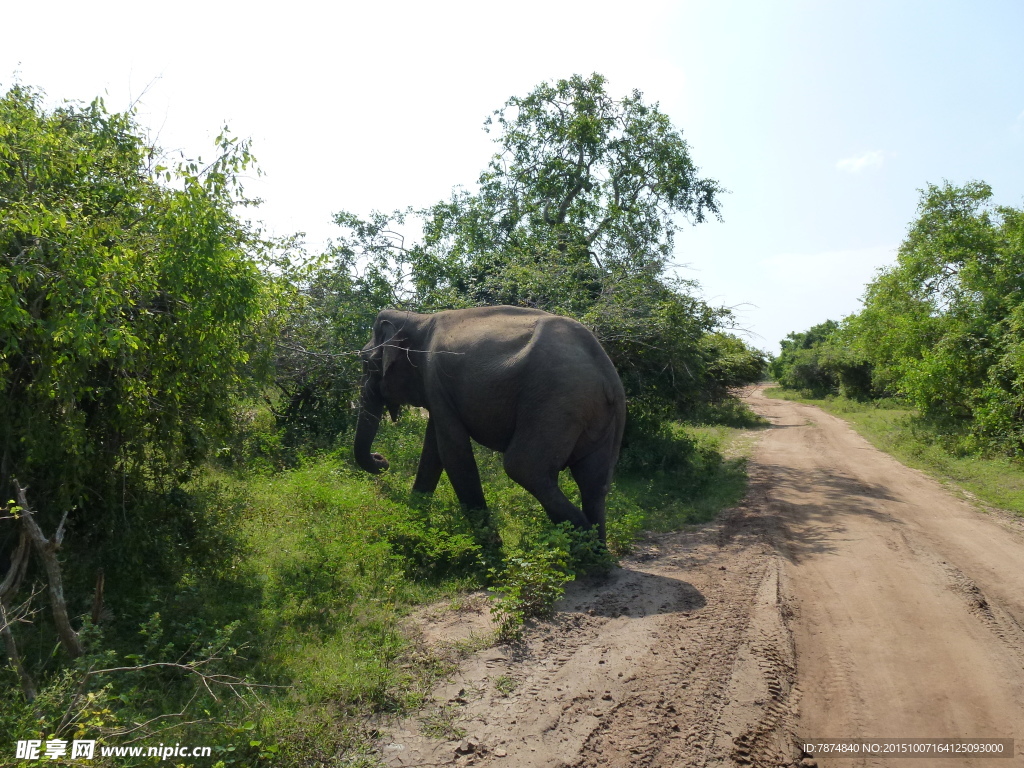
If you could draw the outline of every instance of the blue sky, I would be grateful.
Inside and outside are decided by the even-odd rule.
[[[926,182],[987,180],[1000,204],[1024,205],[1024,2],[862,2],[749,1],[570,3],[534,0],[508,3],[291,3],[268,6],[216,1],[151,4],[99,2],[21,3],[4,9],[5,43],[0,52],[0,84],[8,85],[16,71],[22,83],[42,87],[53,101],[105,95],[109,108],[121,110],[138,98],[139,120],[165,149],[207,155],[221,124],[252,140],[265,175],[249,186],[266,201],[259,215],[277,235],[303,230],[312,246],[332,236],[331,213],[428,205],[459,185],[471,185],[493,150],[482,121],[513,94],[525,94],[540,81],[596,71],[608,76],[612,92],[644,91],[684,132],[697,165],[731,191],[723,200],[723,220],[685,229],[675,256],[684,276],[699,281],[709,302],[732,306],[752,342],[773,352],[784,334],[857,311],[864,283],[893,259]]]

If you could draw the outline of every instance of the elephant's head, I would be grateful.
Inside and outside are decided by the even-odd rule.
[[[363,366],[363,375],[354,449],[356,461],[363,470],[376,474],[388,468],[389,464],[386,458],[370,450],[379,427],[384,408],[388,408],[392,421],[397,421],[402,406],[410,401],[408,394],[412,384],[413,367],[409,359],[409,319],[407,313],[381,312],[375,322],[372,338],[360,353]]]

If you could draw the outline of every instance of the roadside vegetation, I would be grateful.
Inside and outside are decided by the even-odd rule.
[[[957,483],[987,502],[1024,514],[1024,272],[1024,209],[991,205],[992,190],[984,183],[974,181],[959,188],[948,183],[923,189],[918,214],[900,248],[897,261],[867,286],[862,311],[839,322],[831,320],[787,337],[769,370],[782,387],[774,396],[808,398],[849,420],[878,446],[917,466]]]
[[[498,639],[515,642],[525,622],[548,613],[568,579],[609,569],[642,532],[705,523],[744,494],[743,457],[724,450],[733,433],[758,422],[729,392],[762,376],[767,359],[732,333],[729,311],[708,305],[670,270],[677,215],[697,222],[718,213],[719,185],[700,176],[678,129],[638,92],[613,100],[597,75],[541,84],[528,96],[511,99],[487,121],[498,149],[475,186],[425,209],[336,215],[340,235],[324,253],[308,254],[299,237],[273,241],[248,219],[259,204],[246,196],[240,179],[256,171],[248,144],[222,131],[211,159],[167,159],[129,114],[111,114],[100,101],[47,108],[42,93],[17,84],[0,97],[0,634],[7,661],[0,673],[0,750],[21,740],[98,739],[101,745],[212,745],[214,765],[374,765],[375,721],[420,705],[436,678],[450,673],[461,649],[438,652],[417,646],[402,626],[412,607],[485,588],[493,590]],[[388,472],[372,477],[354,467],[350,447],[360,370],[357,355],[382,307],[427,311],[497,303],[537,307],[577,318],[597,334],[618,368],[628,393],[630,420],[609,508],[608,550],[587,534],[551,525],[535,500],[503,474],[500,457],[480,449],[478,459],[503,546],[486,552],[445,480],[430,499],[410,495],[425,423],[413,409],[377,437],[392,462]],[[103,758],[98,749],[92,765],[145,765],[152,759]],[[424,234],[415,242],[401,234],[414,223]]]

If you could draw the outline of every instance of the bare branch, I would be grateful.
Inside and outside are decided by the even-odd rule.
[[[3,640],[7,657],[10,664],[18,673],[24,694],[29,702],[34,701],[37,696],[37,691],[33,680],[22,664],[11,628],[4,602],[0,599],[0,636]]]
[[[64,535],[64,527],[70,510],[66,510],[63,515],[54,536],[53,543],[54,541],[54,551],[61,547]]]
[[[27,532],[37,553],[42,560],[46,571],[51,608],[59,637],[67,653],[73,658],[81,656],[84,652],[80,639],[71,626],[63,591],[61,571],[56,552],[60,545],[60,540],[63,536],[63,528],[67,513],[63,517],[57,532],[52,540],[45,537],[34,517],[27,500],[25,487],[13,479],[18,504],[21,508],[19,516],[22,522],[23,530]]]
[[[5,577],[0,584],[0,602],[6,602],[16,593],[19,587],[27,566],[30,546],[27,532],[23,529],[20,535],[19,543],[11,557],[11,564]]]
[[[162,668],[172,669],[197,676],[208,694],[216,701],[221,701],[213,691],[213,686],[224,686],[239,699],[243,698],[240,691],[250,691],[260,688],[285,688],[290,687],[254,683],[235,676],[221,673],[208,674],[200,668],[216,661],[221,661],[220,657],[212,656],[199,661],[188,663],[166,662],[156,662],[132,666],[118,667],[87,671],[79,682],[77,690],[56,731],[60,733],[77,720],[78,715],[73,712],[82,698],[88,681],[94,677],[121,672],[129,673]],[[181,712],[158,716],[126,731],[112,732],[111,735],[122,735],[133,732],[159,719],[171,717],[184,717],[197,692],[183,708]]]
[[[278,341],[278,345],[291,351],[310,356],[328,358],[338,358],[355,356],[360,354],[363,350],[348,352],[334,353],[314,352],[298,345],[286,344]],[[429,354],[446,354],[461,355],[466,353],[441,350],[432,350],[409,349],[407,350],[403,347],[386,342],[368,348],[366,351],[372,351],[385,348],[392,348],[410,352],[419,352]]]

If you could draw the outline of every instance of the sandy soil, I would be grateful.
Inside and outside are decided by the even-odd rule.
[[[809,406],[768,399],[756,388],[747,395],[749,403],[773,422],[760,436],[750,465],[751,487],[743,504],[702,529],[651,537],[605,581],[571,584],[554,620],[533,627],[519,645],[490,647],[466,658],[460,673],[434,691],[433,702],[414,717],[387,725],[381,753],[389,766],[447,765],[548,767],[633,766],[927,766],[1024,766],[1024,527],[1018,519],[997,511],[981,512],[934,481],[872,448],[842,421]],[[1010,760],[839,758],[804,754],[797,745],[810,738],[1015,737],[1018,756]],[[486,600],[471,600],[458,611],[437,610],[421,617],[425,641],[441,644],[487,630]],[[424,736],[424,722],[462,729],[463,739]]]

